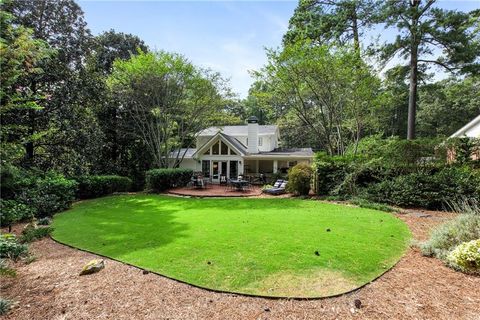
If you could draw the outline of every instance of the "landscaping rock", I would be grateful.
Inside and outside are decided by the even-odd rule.
[[[149,271],[145,270],[142,271],[142,272],[144,275],[149,274]]]
[[[104,260],[95,259],[93,260],[92,260],[83,267],[81,273],[80,271],[80,276],[85,275],[96,273],[105,268],[105,265]]]

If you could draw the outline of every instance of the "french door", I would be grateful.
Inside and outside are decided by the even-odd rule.
[[[220,177],[223,176],[227,177],[227,161],[212,161],[212,182],[215,183],[220,183]]]

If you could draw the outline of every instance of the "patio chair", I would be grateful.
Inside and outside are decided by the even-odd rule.
[[[277,195],[284,194],[286,191],[286,186],[288,182],[289,181],[283,180],[277,180],[275,183],[273,188],[266,189],[262,192],[268,193],[266,194]]]
[[[232,191],[234,188],[234,184],[233,184],[231,179],[227,179],[225,190],[226,191]]]

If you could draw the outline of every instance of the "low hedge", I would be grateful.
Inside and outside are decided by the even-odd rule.
[[[32,176],[25,179],[21,182],[21,190],[15,198],[15,200],[28,206],[33,210],[35,217],[40,218],[50,216],[58,212],[68,209],[75,198],[75,193],[78,185],[76,181],[65,178],[63,175],[57,173],[51,172],[43,176]]]
[[[146,172],[147,188],[154,191],[160,192],[172,188],[186,186],[189,182],[193,174],[193,170],[189,169],[179,168],[165,168],[163,169],[153,169]]]
[[[480,199],[480,171],[469,163],[461,166],[457,164],[449,164],[438,161],[420,161],[415,164],[394,165],[382,158],[373,158],[362,155],[358,156],[329,156],[323,153],[317,153],[314,165],[315,171],[315,189],[317,194],[321,196],[333,196],[341,199],[362,198],[369,201],[404,207],[421,207],[431,209],[448,209],[449,205],[460,198],[475,199]]]
[[[77,198],[81,199],[94,198],[103,196],[117,192],[125,192],[130,190],[132,186],[132,181],[130,178],[121,176],[113,175],[92,175],[88,176],[81,176],[74,179],[78,182],[78,188],[76,194]]]
[[[402,175],[390,180],[385,180],[367,187],[362,195],[365,198],[369,200],[404,207],[421,207],[431,209],[448,209],[448,205],[457,201],[461,198],[474,199],[480,199],[480,174],[467,167],[449,167],[447,166],[436,172],[420,172]]]

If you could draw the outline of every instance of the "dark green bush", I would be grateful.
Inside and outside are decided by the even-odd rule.
[[[8,200],[0,199],[0,222],[2,227],[8,227],[11,232],[11,226],[15,223],[22,220],[27,219],[33,218],[35,211],[32,207],[29,206],[14,200]]]
[[[18,198],[19,201],[35,209],[35,216],[39,218],[47,216],[51,216],[55,213],[68,209],[75,198],[77,184],[74,180],[69,180],[59,174],[54,173],[50,173],[43,177],[38,177],[32,176],[28,181],[24,182],[25,186]]]
[[[371,201],[385,203],[405,207],[421,207],[431,209],[445,209],[449,203],[456,201],[463,197],[475,199],[480,199],[480,193],[479,189],[480,181],[480,175],[474,171],[466,167],[445,167],[436,172],[420,172],[399,176],[393,179],[384,181],[368,186],[362,194],[363,197]]]
[[[414,140],[406,140],[395,137],[384,139],[377,136],[371,136],[362,139],[359,143],[355,155],[355,149],[353,145],[348,149],[346,155],[359,157],[368,160],[378,160],[385,167],[393,167],[418,166],[426,161],[445,164],[447,156],[447,146],[443,143],[445,139],[439,138],[418,138]]]
[[[167,168],[163,169],[156,169],[150,170],[146,172],[147,188],[154,191],[160,192],[172,188],[186,186],[190,180],[193,174],[193,170],[189,169],[179,168]]]
[[[299,163],[289,170],[288,175],[288,179],[287,190],[296,194],[301,195],[308,195],[310,190],[311,184],[311,180],[313,171],[310,165],[303,163]]]
[[[125,192],[130,190],[132,186],[132,180],[127,177],[118,176],[114,175],[107,175],[103,176],[81,176],[74,179],[78,182],[78,187],[77,191],[76,196],[81,199],[94,198],[114,193],[115,192]]]

